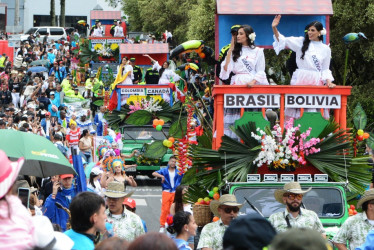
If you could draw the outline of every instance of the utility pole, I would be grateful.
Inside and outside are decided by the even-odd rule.
[[[15,27],[19,26],[19,0],[15,0],[15,11],[14,22],[14,26],[17,26]]]

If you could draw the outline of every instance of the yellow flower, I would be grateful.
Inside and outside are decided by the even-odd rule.
[[[99,43],[95,45],[94,48],[96,51],[102,49],[102,44]]]
[[[117,49],[119,46],[118,44],[114,43],[112,44],[111,44],[110,48],[112,49],[110,50],[114,50],[113,51]]]

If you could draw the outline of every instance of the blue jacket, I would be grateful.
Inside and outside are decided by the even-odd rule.
[[[52,199],[52,193],[46,200],[43,209],[43,214],[48,217],[51,221],[53,223],[60,225],[60,226],[64,232],[66,229],[66,224],[68,220],[69,216],[68,215],[64,210],[57,207],[55,203],[57,202],[59,203],[66,208],[69,208],[71,201],[76,195],[76,193],[73,186],[69,189],[63,189],[62,191],[58,192],[55,199]]]
[[[175,190],[181,183],[183,176],[183,174],[181,175],[178,174],[179,172],[176,167],[175,169],[174,186],[174,188],[171,187],[169,171],[168,172],[169,166],[168,166],[164,168],[159,169],[161,170],[155,171],[159,174],[164,176],[165,178],[164,184],[163,182],[162,185],[162,190],[170,190],[171,192],[175,192]]]
[[[95,248],[93,240],[91,239],[87,236],[83,234],[76,232],[72,229],[69,230],[64,233],[71,238],[73,240],[74,244],[73,248],[71,249],[84,250],[92,250]]]
[[[94,124],[97,126],[96,131],[97,132],[97,136],[102,136],[103,132],[103,126],[102,121],[99,120],[99,114],[96,114],[94,118]]]
[[[369,231],[366,237],[366,240],[364,244],[359,247],[356,248],[356,250],[367,250],[374,249],[374,230],[370,230],[372,231]]]

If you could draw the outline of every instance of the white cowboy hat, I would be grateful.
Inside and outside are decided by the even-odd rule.
[[[16,179],[21,169],[24,162],[24,158],[20,158],[17,162],[11,162],[8,158],[4,151],[0,150],[0,198],[4,197],[12,186]]]
[[[126,193],[125,191],[125,187],[124,183],[114,181],[109,183],[108,182],[108,186],[105,192],[104,191],[104,195],[110,198],[115,198],[130,197],[133,193],[134,192]]]
[[[54,231],[52,224],[49,219],[45,216],[33,216],[32,219],[35,229],[33,236],[35,242],[35,246],[43,249],[60,250],[68,250],[73,248],[74,244],[73,240],[68,236],[60,232]]]
[[[357,204],[357,208],[360,209],[362,208],[362,204],[368,201],[373,200],[374,200],[374,189],[368,189],[370,190],[366,190],[363,195],[360,199]]]
[[[210,205],[210,209],[213,213],[214,215],[219,217],[218,208],[219,206],[224,205],[228,206],[239,207],[239,209],[244,205],[242,204],[237,202],[235,195],[229,194],[224,194],[217,200],[211,201]]]
[[[302,190],[300,184],[297,182],[290,182],[285,184],[283,189],[279,189],[275,190],[274,195],[275,199],[279,202],[283,204],[285,204],[283,200],[283,195],[286,193],[300,194],[304,194],[308,192],[312,189],[310,186],[310,188],[306,190]]]

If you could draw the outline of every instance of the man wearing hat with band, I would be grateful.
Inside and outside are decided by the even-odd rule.
[[[278,232],[283,232],[291,228],[309,228],[317,231],[324,235],[325,231],[319,218],[317,214],[313,211],[301,208],[303,195],[312,189],[302,190],[300,184],[297,182],[290,182],[285,184],[283,189],[275,190],[274,195],[275,199],[279,202],[286,205],[285,211],[272,214],[269,218],[269,220],[276,230]]]
[[[142,76],[142,71],[140,67],[136,65],[135,64],[136,59],[134,58],[130,58],[130,64],[133,68],[134,79],[133,80],[133,84],[139,84],[137,83],[141,82],[142,78],[143,74]]]
[[[336,235],[334,236],[333,241],[336,247],[340,250],[355,249],[364,244],[367,235],[369,231],[374,230],[374,189],[368,189],[364,194],[358,202],[357,204],[357,208],[362,210],[363,212],[350,217],[345,221]],[[349,244],[349,249],[347,246],[347,240]]]
[[[237,217],[239,210],[243,204],[238,203],[235,196],[231,194],[226,194],[221,196],[219,200],[215,200],[210,203],[210,209],[215,216],[219,216],[221,218],[217,221],[205,225],[201,233],[197,249],[223,249],[223,236],[231,221]]]
[[[120,238],[130,242],[139,236],[145,233],[143,225],[141,220],[139,216],[127,210],[123,204],[126,197],[130,197],[133,193],[126,193],[124,184],[119,182],[114,181],[109,183],[104,193],[105,194],[108,207],[106,211],[107,217],[108,215],[107,221],[113,225],[114,232],[116,236]]]

